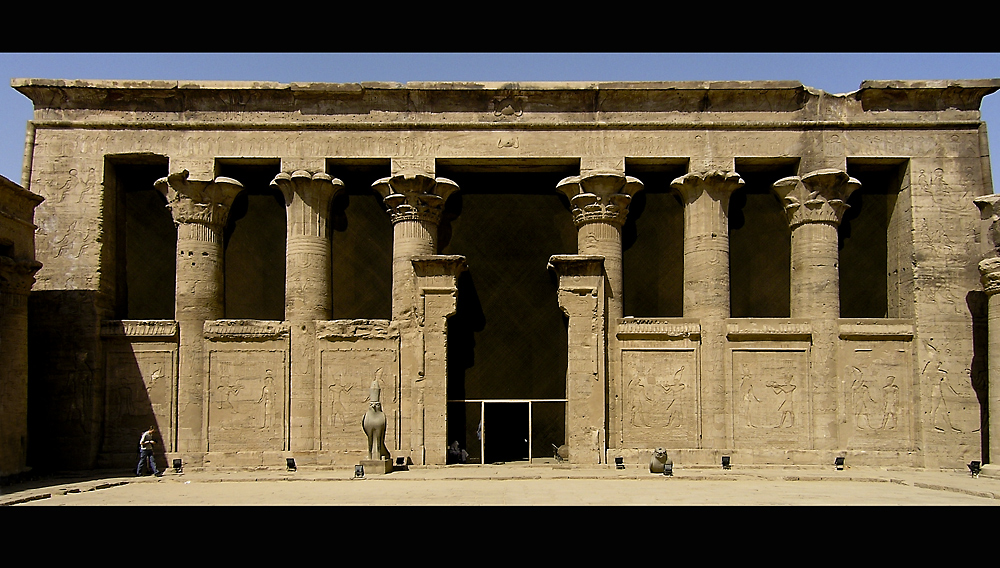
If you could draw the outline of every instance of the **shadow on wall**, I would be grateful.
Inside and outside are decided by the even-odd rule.
[[[988,379],[988,317],[987,306],[988,298],[985,292],[972,290],[966,296],[966,302],[972,317],[973,358],[970,364],[971,383],[980,405],[981,442],[982,450],[981,456],[984,463],[991,463],[989,452],[989,412],[987,391]]]

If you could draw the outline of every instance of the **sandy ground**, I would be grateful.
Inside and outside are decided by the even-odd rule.
[[[501,466],[412,467],[407,471],[355,479],[353,469],[245,470],[167,472],[162,478],[122,476],[119,472],[92,472],[57,477],[0,488],[0,505],[30,506],[95,505],[589,505],[1000,505],[1000,478],[986,475],[974,479],[967,471],[896,469],[849,467],[841,472],[832,467],[678,469],[671,478],[632,467],[623,471],[607,467],[511,464]]]

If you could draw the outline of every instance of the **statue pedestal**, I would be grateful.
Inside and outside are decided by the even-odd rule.
[[[366,477],[368,474],[377,474],[379,475],[391,473],[393,470],[392,459],[372,460],[362,459],[359,464],[363,466]]]

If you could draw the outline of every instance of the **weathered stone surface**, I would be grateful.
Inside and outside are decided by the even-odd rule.
[[[361,425],[372,380],[380,386],[388,452],[416,464],[443,464],[453,436],[475,455],[478,416],[463,389],[468,364],[531,370],[553,353],[485,343],[482,294],[503,295],[499,303],[543,296],[567,317],[565,396],[547,399],[552,415],[535,414],[532,437],[547,435],[577,463],[606,463],[617,455],[647,456],[657,448],[714,465],[720,452],[736,449],[760,462],[828,463],[846,451],[865,452],[886,464],[959,467],[971,459],[997,460],[1000,424],[1000,332],[1000,260],[985,131],[978,109],[982,98],[1000,88],[1000,79],[960,81],[866,81],[853,94],[833,95],[794,82],[382,83],[357,84],[13,79],[11,84],[35,103],[26,188],[46,199],[0,199],[0,297],[4,298],[1,351],[24,329],[31,337],[31,387],[2,373],[27,367],[27,353],[0,371],[3,426],[0,456],[22,455],[28,403],[33,407],[32,453],[13,466],[87,467],[121,463],[150,421],[157,423],[167,454],[192,465],[261,466],[293,456],[301,464],[352,465],[367,455]],[[478,265],[449,239],[465,204],[496,190],[475,186],[491,173],[523,175],[501,191],[530,201],[540,190],[566,202],[552,222],[576,224],[576,250],[547,250],[552,286],[485,291],[497,268]],[[337,251],[332,234],[353,224],[351,203],[362,191],[379,196],[393,234],[391,312],[331,321],[335,258],[367,258],[366,250]],[[119,304],[133,293],[121,275],[146,267],[127,266],[129,196],[160,190],[176,225],[175,246],[149,265],[174,264],[174,319],[123,313]],[[283,316],[227,313],[226,279],[257,282],[259,274],[225,272],[228,240],[247,211],[267,200],[281,202],[267,227],[284,227],[285,287],[262,293],[282,297]],[[734,272],[762,270],[734,251],[740,225],[775,216],[780,230],[758,240],[789,239],[788,306],[764,317],[732,317]],[[623,299],[637,280],[622,263],[623,251],[647,250],[639,267],[677,264],[676,313],[627,313]],[[646,236],[634,219],[656,217],[653,201],[666,196],[683,208],[683,236],[629,249]],[[550,238],[516,212],[496,206],[511,236],[483,247]],[[531,401],[532,373],[511,371],[504,400]],[[487,429],[492,437],[528,441],[527,425],[510,421]],[[539,330],[528,316],[502,332],[532,338]],[[470,337],[451,337],[448,321],[459,313]],[[871,254],[851,258],[849,244],[863,241]],[[140,170],[151,175],[148,185],[128,185]],[[37,246],[11,234],[31,234],[33,209]],[[738,293],[771,297],[773,290],[744,290]],[[545,179],[542,190],[518,183]]]

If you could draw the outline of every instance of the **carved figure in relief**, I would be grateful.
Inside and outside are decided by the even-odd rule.
[[[887,379],[887,383],[883,388],[884,395],[882,429],[895,429],[897,421],[897,410],[899,394],[899,387],[894,384],[895,376],[890,375]]]
[[[633,379],[629,381],[630,404],[631,411],[630,418],[630,425],[640,427],[650,427],[647,417],[646,407],[653,402],[649,396],[646,389],[646,372],[641,371],[641,376],[637,379]]]
[[[767,382],[766,386],[774,390],[775,395],[780,397],[776,410],[779,417],[777,424],[773,427],[778,428],[782,426],[791,427],[794,425],[794,417],[792,395],[797,386],[791,383],[791,377],[784,377],[783,382],[771,381]],[[784,425],[787,417],[788,423]]]
[[[942,424],[954,432],[961,432],[963,431],[953,425],[950,418],[950,413],[947,407],[944,389],[945,387],[957,396],[960,394],[947,382],[947,375],[942,375],[932,389],[931,398],[931,420],[935,430],[941,432],[946,431]]]
[[[346,426],[346,418],[347,410],[343,403],[343,396],[351,391],[354,385],[348,385],[341,371],[339,383],[332,383],[328,388],[331,400],[330,425],[335,427],[337,422],[337,418],[340,417],[341,426]]]
[[[227,383],[218,386],[217,388],[221,393],[217,403],[217,409],[226,409],[235,410],[235,409],[232,403],[232,397],[238,396],[239,387],[235,385]]]
[[[855,378],[852,383],[851,390],[852,388],[853,407],[855,414],[855,424],[858,429],[875,429],[871,416],[876,406],[875,400],[872,396],[868,382],[870,382],[864,379],[863,372],[857,367],[851,367]]]
[[[682,382],[679,376],[686,366],[682,365],[674,374],[672,380],[666,383],[657,382],[657,385],[663,390],[666,403],[664,409],[666,416],[666,427],[680,427],[683,421],[682,414],[683,409],[681,405],[675,405],[676,400],[680,395],[682,391],[686,388],[686,384]],[[674,423],[675,418],[678,420]]]
[[[743,403],[742,405],[747,427],[757,428],[753,423],[753,415],[756,407],[761,402],[753,392],[752,377],[746,364],[743,365],[743,374],[740,387],[743,394],[742,399]]]
[[[263,415],[260,422],[260,429],[267,429],[273,426],[273,414],[274,392],[273,375],[271,369],[266,369],[264,383],[262,388],[261,395],[257,403],[263,405]]]

